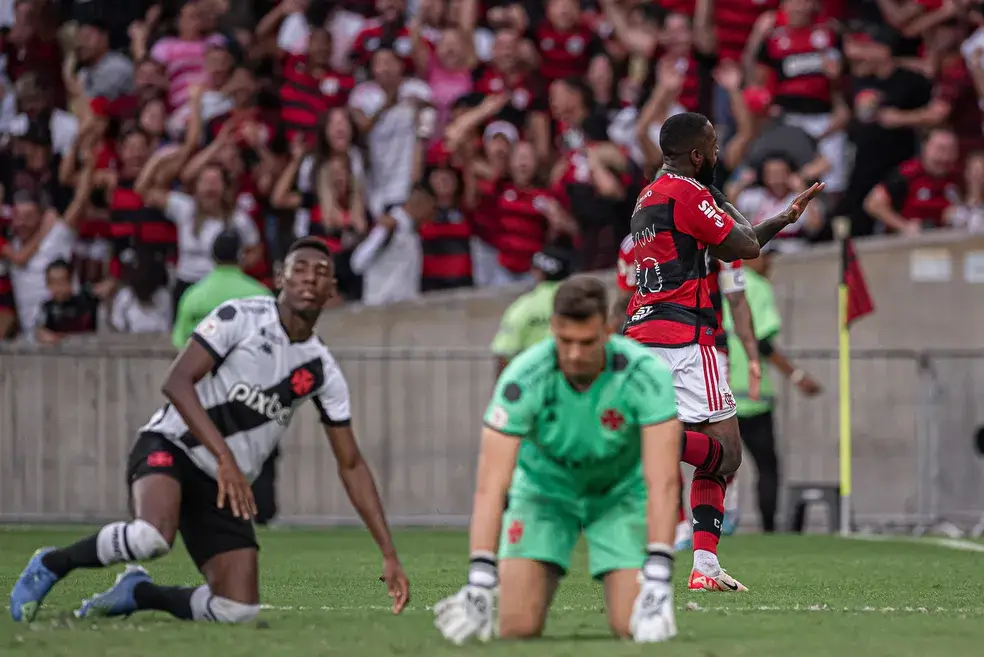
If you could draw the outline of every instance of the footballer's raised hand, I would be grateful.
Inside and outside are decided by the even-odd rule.
[[[435,605],[435,625],[445,638],[457,645],[461,645],[473,638],[484,642],[489,640],[493,635],[496,589],[498,582],[496,562],[493,555],[473,555],[469,569],[469,582],[453,596],[442,600]]]
[[[787,224],[792,224],[796,222],[805,211],[810,202],[820,194],[825,189],[825,183],[815,183],[801,193],[795,198],[781,215]]]

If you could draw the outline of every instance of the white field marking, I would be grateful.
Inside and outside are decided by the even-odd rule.
[[[984,552],[984,544],[979,543],[964,539],[960,539],[940,537],[916,537],[873,534],[853,534],[839,538],[875,542],[896,542],[939,547],[961,551]]]
[[[984,616],[984,607],[972,608],[918,607],[874,607],[870,606],[858,607],[840,607],[823,604],[783,606],[757,605],[703,605],[692,601],[678,607],[679,611],[714,613],[812,613],[819,612],[852,614],[863,613],[890,614],[931,614],[949,616]],[[261,609],[273,611],[307,612],[311,611],[334,612],[351,612],[355,611],[390,612],[392,607],[379,605],[349,606],[295,606],[261,605]],[[589,612],[604,613],[603,606],[567,606],[551,607],[552,611],[569,612]],[[421,613],[433,611],[433,606],[407,608],[404,613],[411,612]]]

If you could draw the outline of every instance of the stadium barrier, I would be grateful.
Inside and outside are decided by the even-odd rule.
[[[28,345],[0,345],[0,522],[104,521],[127,514],[126,457],[137,431],[163,400],[158,390],[174,351],[168,349],[68,346],[49,352]],[[919,524],[943,518],[960,523],[976,522],[984,505],[984,463],[973,450],[973,434],[984,421],[984,409],[976,402],[984,391],[984,351],[856,350],[852,355],[855,495],[858,522]],[[486,350],[461,349],[380,348],[335,350],[352,390],[355,429],[366,457],[377,475],[389,516],[399,524],[462,525],[470,514],[481,416],[490,396],[496,369]],[[784,481],[837,481],[837,353],[832,350],[787,350],[797,363],[815,375],[826,391],[817,398],[804,398],[780,383],[777,421]],[[337,479],[331,453],[313,410],[299,412],[282,444],[278,489],[281,522],[304,524],[348,524],[357,519]],[[755,525],[752,460],[747,458],[740,477],[744,525]]]

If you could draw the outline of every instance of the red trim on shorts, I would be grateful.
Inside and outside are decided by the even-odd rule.
[[[712,346],[699,345],[702,364],[704,372],[706,391],[706,397],[708,404],[709,411],[714,412],[723,410],[723,400],[719,388],[716,354],[716,348]]]

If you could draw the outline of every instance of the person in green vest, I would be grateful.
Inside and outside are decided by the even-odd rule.
[[[271,296],[273,292],[255,279],[244,273],[239,264],[242,248],[240,235],[234,230],[226,230],[217,236],[212,247],[212,255],[216,265],[213,271],[192,286],[183,294],[179,303],[172,333],[172,342],[176,348],[182,349],[199,323],[215,308],[228,300],[257,296]]]
[[[775,390],[769,368],[763,368],[759,399],[753,400],[749,395],[747,356],[733,329],[733,319],[726,301],[723,321],[728,332],[730,363],[730,385],[737,404],[737,414],[742,440],[757,465],[757,493],[763,532],[774,532],[775,528],[779,481],[779,463],[776,451],[773,410],[775,406]],[[761,356],[806,396],[815,396],[821,392],[821,386],[802,369],[798,368],[778,349],[776,342],[781,326],[781,317],[775,299],[773,286],[769,279],[773,255],[771,251],[764,250],[758,259],[742,261],[746,282],[745,295],[751,311],[752,321]]]
[[[553,312],[553,302],[559,283],[573,274],[573,253],[562,247],[548,245],[534,256],[532,273],[537,284],[534,289],[520,296],[503,314],[498,331],[491,345],[491,349],[499,364],[497,376],[514,357],[527,348],[550,336],[550,318]]]

